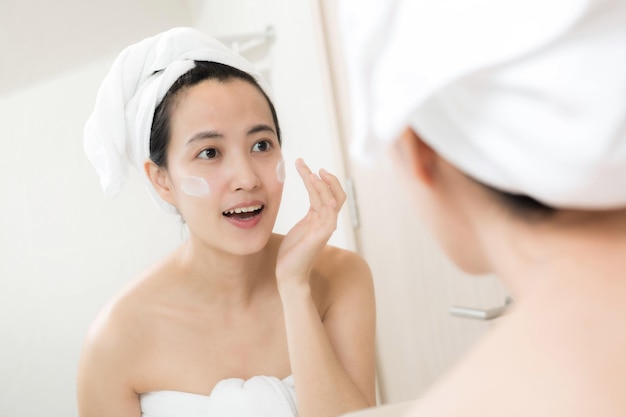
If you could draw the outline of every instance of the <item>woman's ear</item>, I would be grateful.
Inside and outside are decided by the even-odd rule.
[[[152,160],[148,159],[144,163],[144,168],[146,175],[161,198],[168,203],[174,205],[173,194],[170,179],[166,168],[156,165]]]
[[[401,154],[402,159],[405,161],[409,173],[424,185],[429,186],[433,185],[436,175],[439,158],[438,154],[427,144],[420,137],[412,128],[408,127],[402,132],[398,141],[398,150]]]

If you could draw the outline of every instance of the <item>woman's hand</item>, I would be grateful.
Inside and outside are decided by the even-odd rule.
[[[276,273],[279,289],[287,285],[294,284],[298,286],[308,283],[310,273],[317,257],[336,228],[338,214],[346,199],[346,195],[338,179],[333,175],[324,170],[320,170],[319,176],[312,172],[300,157],[296,162],[296,168],[303,181],[309,195],[310,207],[305,217],[290,230],[284,238],[279,249],[277,258]]]
[[[295,164],[309,194],[310,207],[306,215],[285,236],[278,250],[276,273],[279,293],[283,309],[289,359],[298,398],[298,414],[303,417],[329,417],[341,415],[375,404],[375,369],[374,338],[375,308],[371,275],[365,262],[357,255],[338,248],[323,251],[328,240],[336,228],[338,214],[345,201],[346,196],[337,178],[323,170],[317,175],[311,172],[301,159]],[[311,272],[320,258],[326,263],[320,267],[325,273],[318,278],[326,290],[313,295],[310,281]]]

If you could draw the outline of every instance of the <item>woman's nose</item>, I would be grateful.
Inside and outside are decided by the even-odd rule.
[[[235,159],[231,168],[232,175],[231,180],[231,189],[238,191],[239,190],[253,190],[260,186],[260,179],[252,162],[249,158],[244,157]]]

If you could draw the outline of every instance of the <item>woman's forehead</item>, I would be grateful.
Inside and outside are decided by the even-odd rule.
[[[244,129],[248,125],[267,124],[275,128],[270,107],[266,99],[259,89],[246,81],[235,79],[225,81],[207,80],[185,89],[178,98],[171,115],[172,135],[183,134],[191,130],[211,128],[214,130],[239,128]]]

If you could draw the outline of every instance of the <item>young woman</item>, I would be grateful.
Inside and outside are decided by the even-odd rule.
[[[99,172],[106,191],[116,189],[124,174],[111,169],[129,160],[144,170],[153,194],[161,205],[180,214],[188,229],[188,239],[171,254],[137,278],[104,308],[92,325],[84,346],[78,377],[78,403],[81,417],[110,416],[333,416],[374,404],[374,305],[372,280],[366,263],[354,253],[325,245],[336,226],[337,215],[346,197],[337,178],[324,170],[314,175],[301,159],[296,166],[310,197],[310,211],[286,236],[272,233],[282,195],[284,175],[280,133],[276,112],[257,73],[248,63],[222,45],[192,29],[177,28],[130,46],[121,54],[101,87],[94,112],[86,126],[86,151]]]
[[[514,301],[512,309],[460,363],[417,402],[409,416],[626,416],[626,139],[626,4],[622,1],[445,1],[370,1],[365,12],[361,2],[344,1],[345,49],[349,64],[356,124],[362,149],[380,149],[378,138],[389,142],[420,213],[453,261],[463,270],[475,274],[494,273],[506,284]]]

